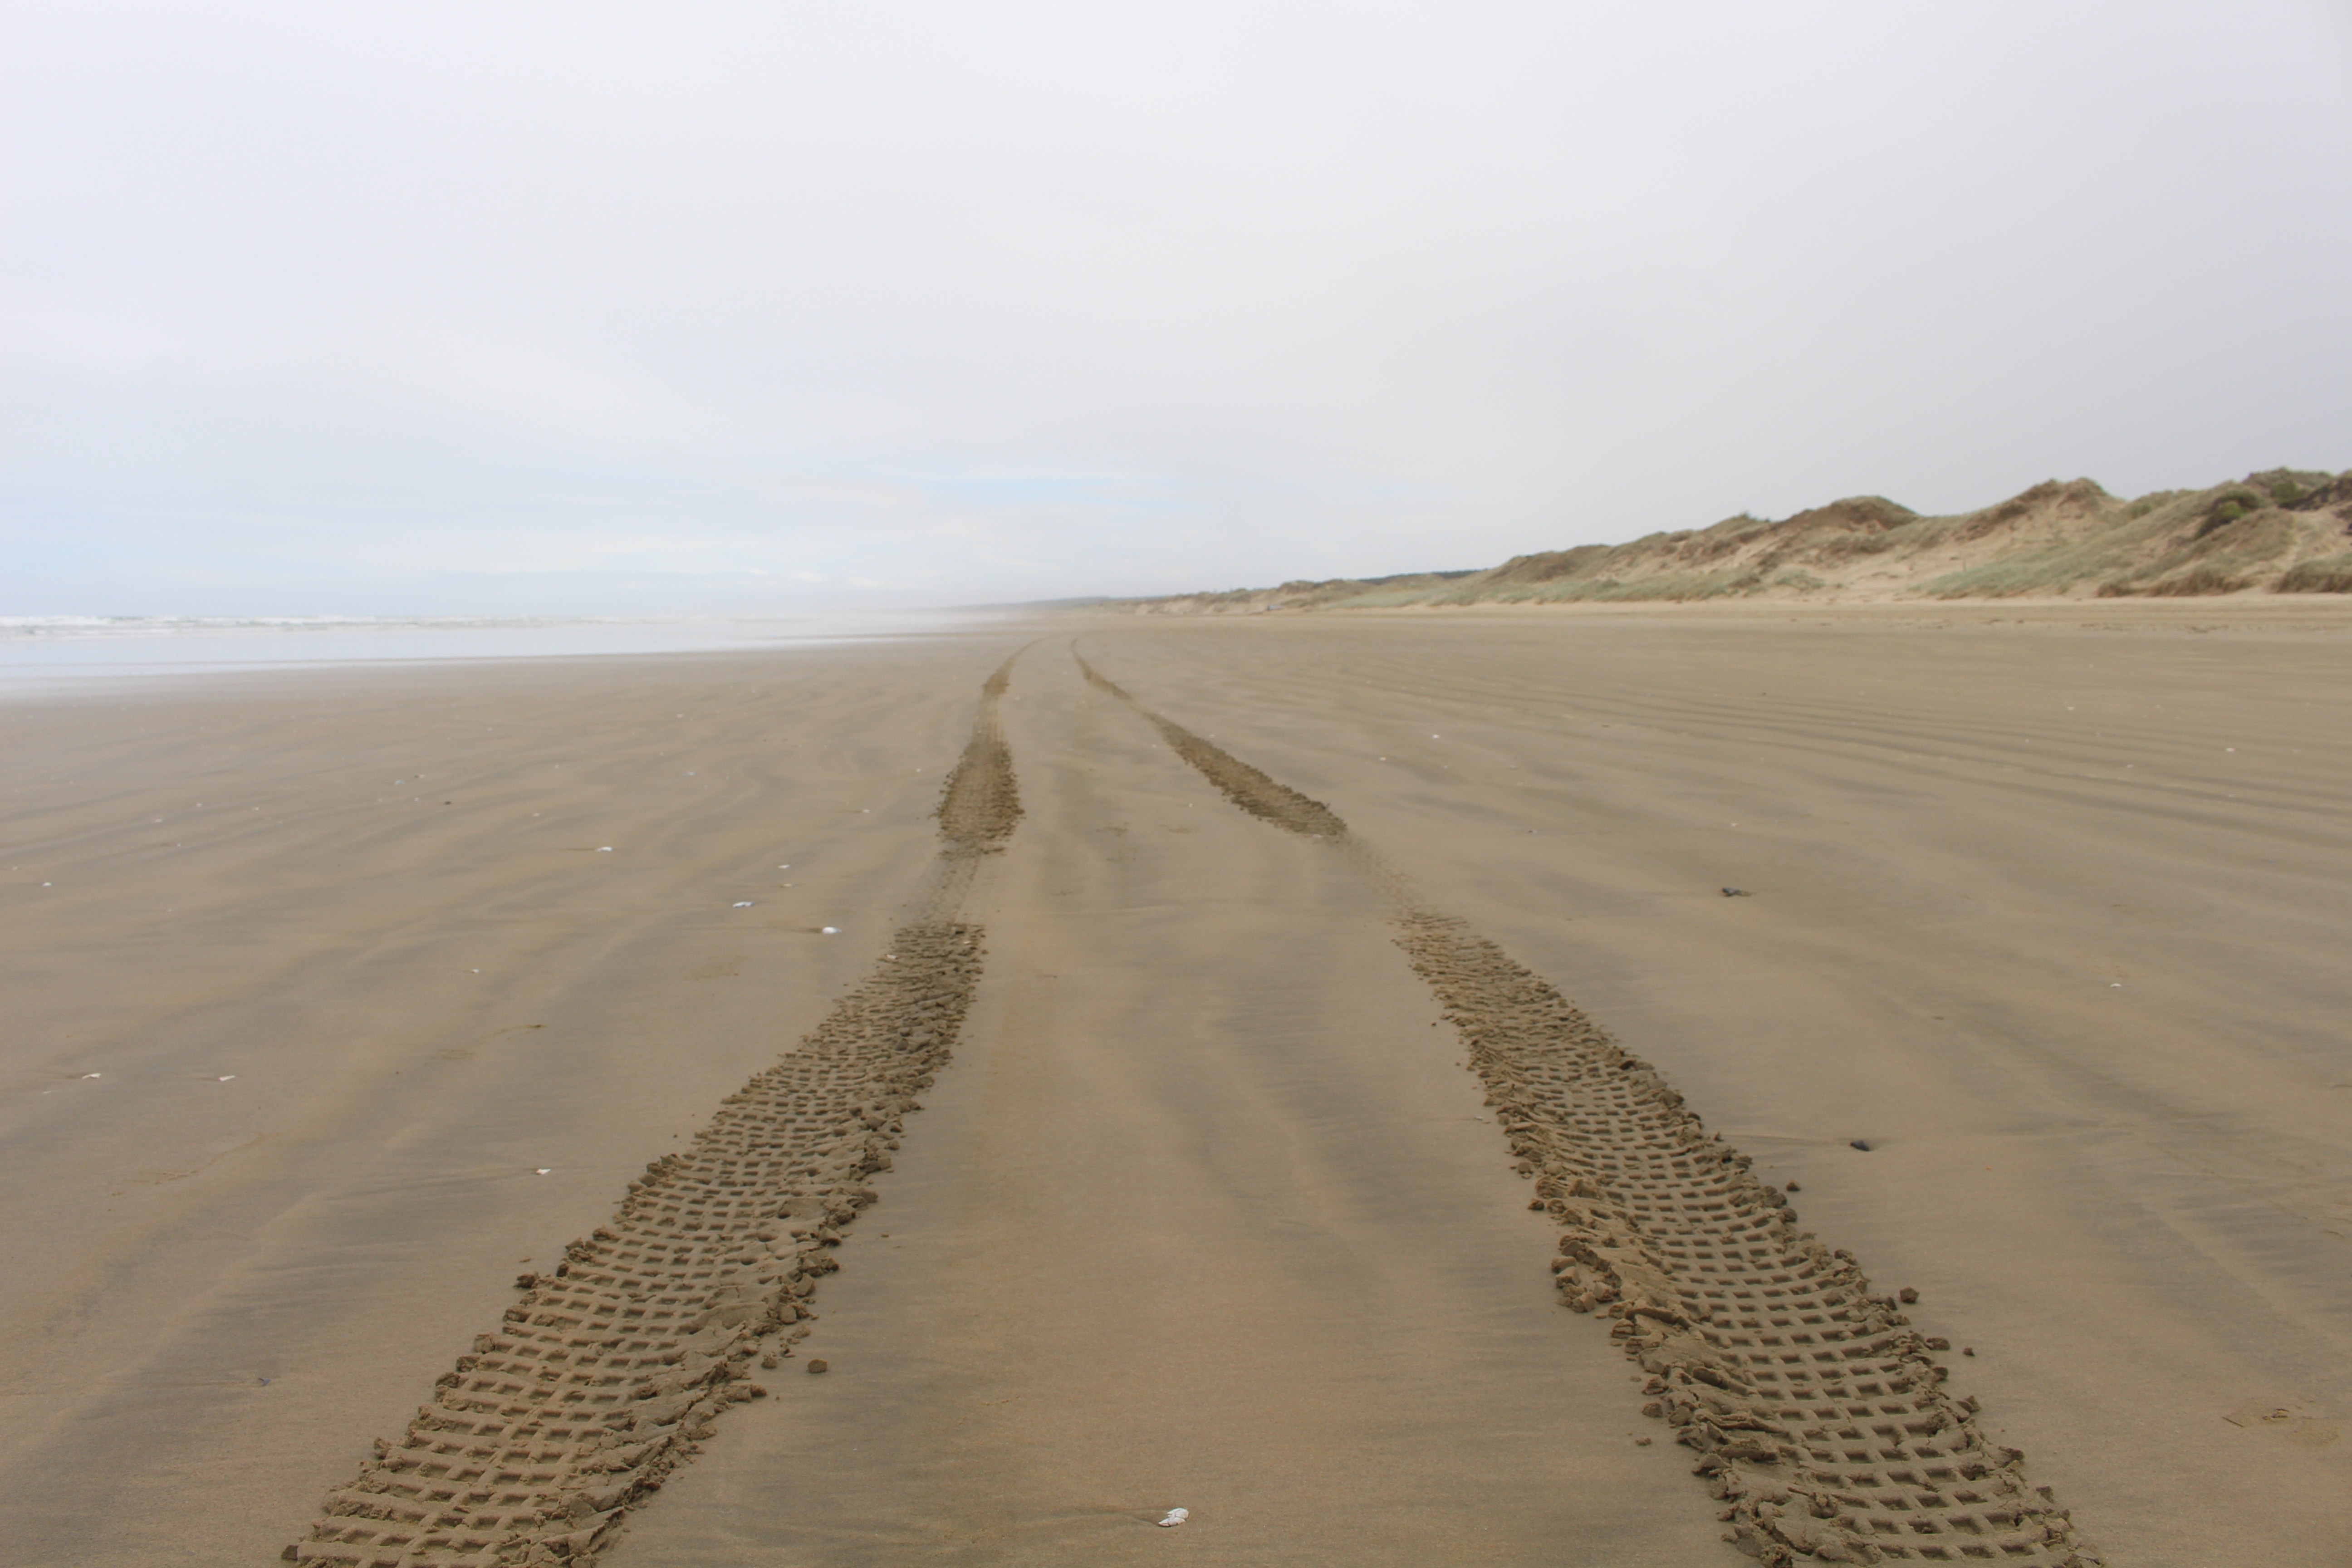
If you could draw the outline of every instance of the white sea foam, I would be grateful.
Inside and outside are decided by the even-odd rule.
[[[572,657],[756,649],[853,639],[896,638],[935,631],[961,617],[948,614],[900,614],[828,617],[726,619],[283,616],[0,616],[0,689],[28,691],[90,678],[136,679],[352,663]]]

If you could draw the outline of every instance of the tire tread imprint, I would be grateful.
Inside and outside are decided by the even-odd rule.
[[[985,682],[971,738],[941,791],[940,869],[916,919],[897,929],[878,966],[790,1051],[727,1097],[688,1149],[651,1162],[604,1224],[570,1245],[551,1272],[523,1274],[498,1328],[475,1338],[396,1440],[380,1440],[352,1482],[331,1489],[305,1538],[285,1548],[282,1560],[352,1568],[553,1568],[593,1563],[672,1471],[694,1458],[729,1405],[764,1394],[752,1371],[783,1365],[816,1315],[809,1302],[843,1231],[876,1196],[866,1178],[891,1166],[890,1153],[958,1037],[982,972],[982,929],[953,919],[979,857],[1002,847],[1022,814],[997,710],[1018,652]]]
[[[1134,710],[1241,809],[1286,831],[1344,844],[1394,901],[1398,944],[1456,1029],[1535,1203],[1563,1228],[1552,1267],[1563,1303],[1578,1313],[1602,1312],[1613,1341],[1647,1373],[1643,1413],[1669,1424],[1717,1504],[1727,1542],[1772,1568],[1811,1562],[1995,1562],[2050,1568],[2093,1568],[2102,1562],[2046,1488],[2031,1484],[2020,1451],[1990,1442],[1977,1423],[1978,1401],[1952,1395],[1935,1353],[1949,1347],[1913,1331],[1895,1298],[1878,1296],[1853,1255],[1799,1230],[1786,1197],[1750,1174],[1751,1161],[1706,1127],[1654,1067],[1629,1054],[1556,988],[1454,917],[1426,908],[1408,880],[1352,837],[1337,814],[1153,711],[1071,649],[1087,680]]]

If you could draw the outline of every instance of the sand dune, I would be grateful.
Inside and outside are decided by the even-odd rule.
[[[1151,622],[1112,616],[866,648],[243,679],[6,709],[5,941],[14,1017],[0,1091],[11,1433],[0,1456],[0,1531],[28,1564],[313,1560],[939,1563],[1695,1563],[1805,1550],[1931,1560],[2334,1563],[2347,1528],[2347,1061],[2343,1039],[2347,617],[2107,605],[1993,618],[1680,613]],[[1753,1169],[1692,1161],[1718,1137]]]
[[[1288,583],[1274,587],[1108,602],[1133,614],[1202,615],[1499,604],[1608,604],[1759,599],[1828,604],[1901,600],[2216,596],[2247,594],[2352,594],[2352,475],[2279,468],[2199,489],[2118,498],[2090,479],[2043,482],[1994,505],[1950,516],[1927,516],[1880,496],[1852,497],[1773,521],[1743,513],[1706,527],[1654,533],[1616,546],[1595,544],[1522,554],[1489,569]]]

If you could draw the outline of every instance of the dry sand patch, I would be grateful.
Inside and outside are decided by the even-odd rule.
[[[2334,939],[2347,902],[2343,617],[2076,615],[2002,609],[1995,624],[1948,615],[1505,616],[1442,624],[1261,622],[1244,637],[1165,626],[1088,637],[1137,693],[1338,812],[1432,893],[1570,993],[1779,1179],[1800,1179],[1807,1226],[1923,1293],[1918,1325],[1979,1352],[1958,1363],[1995,1438],[2024,1449],[2118,1562],[2212,1562],[2258,1532],[2278,1561],[2324,1562],[2345,1521],[2345,1253],[2344,985]],[[2299,1401],[2264,1441],[2223,1418],[2250,1390]],[[2200,1478],[2193,1493],[2160,1479],[2177,1463]]]
[[[1877,1295],[1853,1256],[1801,1230],[1783,1189],[1755,1179],[1751,1159],[1713,1134],[1650,1065],[1630,1056],[1552,987],[1455,918],[1433,909],[1411,881],[1352,837],[1333,812],[1139,703],[1076,655],[1088,682],[1130,704],[1239,809],[1350,855],[1391,901],[1400,945],[1445,1009],[1535,1197],[1528,1205],[1566,1227],[1551,1267],[1564,1302],[1580,1314],[1606,1307],[1612,1340],[1648,1374],[1643,1415],[1669,1421],[1722,1510],[1727,1542],[1768,1563],[1974,1557],[2080,1567],[2098,1561],[2048,1487],[2033,1485],[2017,1450],[1989,1441],[1976,1421],[1977,1399],[1947,1392],[1948,1341],[1918,1334],[1902,1310],[1917,1294]]]
[[[1099,625],[1086,645],[1154,713],[1339,818],[1429,898],[1561,989],[1794,1196],[1804,1227],[1919,1295],[1910,1327],[1952,1342],[1953,1385],[2118,1563],[2331,1563],[2347,1526],[2346,994],[2338,951],[2352,878],[2342,616],[2000,610],[1999,614],[1630,615]],[[19,1016],[1,1102],[14,1436],[0,1458],[2,1526],[33,1563],[267,1560],[538,1271],[870,968],[933,877],[942,764],[965,745],[981,682],[1029,632],[892,648],[215,683],[190,699],[11,710],[1,917]],[[1177,1550],[1210,1561],[1737,1562],[1682,1448],[1633,1447],[1643,1396],[1596,1324],[1560,1307],[1544,1264],[1562,1229],[1528,1210],[1507,1143],[1353,871],[1318,844],[1231,810],[1157,731],[1058,661],[1001,694],[1027,820],[973,894],[991,950],[959,1047],[824,1285],[809,1353],[837,1369],[735,1409],[614,1551],[614,1563],[1114,1561]]]

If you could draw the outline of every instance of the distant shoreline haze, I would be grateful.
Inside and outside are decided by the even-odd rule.
[[[677,617],[19,616],[0,617],[0,687],[19,689],[95,677],[179,676],[341,664],[729,652],[915,636],[973,618],[970,613],[936,611],[788,617]]]

